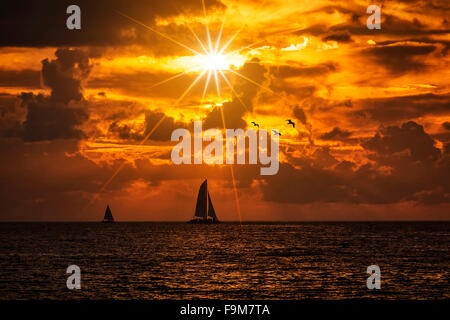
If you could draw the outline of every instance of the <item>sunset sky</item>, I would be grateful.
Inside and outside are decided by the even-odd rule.
[[[0,5],[0,220],[66,221],[101,220],[108,202],[117,220],[184,221],[193,216],[198,188],[205,177],[219,219],[239,221],[234,190],[236,186],[242,220],[448,220],[450,216],[450,7],[448,0],[342,1],[263,0],[206,0],[204,9],[201,0],[129,1],[120,0],[96,1],[9,1]],[[259,122],[260,128],[280,130],[280,170],[275,176],[260,176],[260,165],[233,165],[235,185],[228,165],[173,165],[170,155],[175,142],[170,141],[171,132],[178,128],[192,129],[194,121],[202,121],[204,128],[222,128],[222,111],[228,128],[252,128],[251,121]],[[208,72],[191,85],[205,69],[204,48],[208,51],[208,29],[213,49],[220,34],[219,51],[226,43],[223,71],[217,72],[218,85],[213,75],[205,92]],[[381,6],[381,30],[366,28],[367,8],[371,3]],[[81,7],[81,30],[68,30],[66,8],[73,3]],[[297,127],[287,125],[286,119],[292,119]]]

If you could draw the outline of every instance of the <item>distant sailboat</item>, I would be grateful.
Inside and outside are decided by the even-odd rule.
[[[109,205],[107,205],[104,217],[102,221],[104,223],[113,223],[114,221],[114,219],[111,212]]]
[[[195,217],[188,223],[208,224],[215,223],[220,223],[216,215],[211,199],[210,195],[207,189],[207,181],[206,178],[200,187],[198,195],[197,200],[195,212]]]

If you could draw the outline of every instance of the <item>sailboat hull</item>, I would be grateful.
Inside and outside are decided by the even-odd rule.
[[[112,220],[103,220],[100,222],[105,223],[114,223],[114,221]]]
[[[217,220],[207,219],[193,219],[189,221],[186,223],[193,224],[217,224],[221,223]]]

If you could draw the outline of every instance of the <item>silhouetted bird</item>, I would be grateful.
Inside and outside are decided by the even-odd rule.
[[[259,128],[259,124],[257,124],[257,123],[252,121],[251,123],[255,126]]]
[[[272,131],[273,131],[275,135],[277,135],[282,136],[280,135],[282,134],[277,131],[272,129]]]
[[[294,127],[292,128],[295,128],[295,123],[293,122],[289,119],[285,121],[289,122],[287,123],[290,124]]]

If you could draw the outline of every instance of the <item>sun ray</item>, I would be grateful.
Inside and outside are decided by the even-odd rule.
[[[112,181],[128,162],[125,159],[121,164],[111,176],[101,187],[94,195],[87,205],[84,207],[83,211],[85,211],[100,195]],[[198,81],[202,77],[206,71],[204,71],[197,76],[197,77],[191,84],[183,93],[177,100],[172,107],[176,107],[189,92]],[[155,125],[146,135],[144,138],[138,145],[143,145],[150,137],[153,133],[160,125],[166,117],[165,113],[162,117]]]
[[[279,94],[273,90],[260,84],[249,78],[241,74],[240,73],[230,69],[231,70],[228,70],[253,84],[275,95],[281,99],[288,101],[288,103],[290,103],[292,102],[288,100],[288,98]]]
[[[222,54],[228,47],[237,36],[247,25],[248,24],[244,24],[238,31],[233,34],[233,35],[222,48],[219,53]],[[267,0],[265,0],[260,3],[260,4],[256,9],[255,11],[258,12],[261,7],[263,7],[266,1]]]
[[[123,160],[119,167],[118,167],[110,177],[101,187],[94,195],[90,201],[85,207],[83,210],[84,211],[93,203],[95,202],[100,195],[112,181],[118,174],[128,162],[125,160]],[[156,130],[166,117],[165,113],[162,117],[155,125],[147,134],[144,138],[138,145],[141,145],[145,143],[153,133]]]
[[[230,69],[231,70],[227,70],[230,71],[243,79],[248,81],[253,84],[275,95],[281,99],[287,101],[288,105],[289,104],[293,101],[290,101],[287,97],[283,96],[280,94],[267,87],[266,87],[251,79],[236,71]]]
[[[221,39],[224,25],[225,23],[225,19],[223,19],[222,22],[220,30],[217,38],[215,47],[214,52],[214,54],[218,54],[217,53],[220,43]]]
[[[244,24],[238,31],[233,34],[233,35],[222,48],[220,52],[220,54],[224,54],[223,53],[237,36],[247,25],[248,24]],[[260,3],[260,4],[256,9],[256,10],[254,11],[259,12],[259,9],[262,8],[265,4],[266,0],[265,0]],[[274,14],[273,12],[270,16]]]
[[[234,94],[244,107],[248,113],[249,112],[251,111],[249,109],[239,96],[226,76],[221,70],[220,72],[219,72],[224,79],[227,84]]]
[[[183,25],[186,26],[190,31],[198,42],[203,50],[204,50],[205,54],[208,54],[208,52],[206,48],[203,43],[190,25],[191,24],[187,23]],[[179,15],[185,15],[185,11],[181,9],[174,3],[172,3],[172,7],[177,11]]]
[[[226,56],[230,56],[231,55],[236,54],[246,49],[249,49],[255,45],[263,43],[267,39],[262,39],[245,46],[242,47],[233,51],[228,52],[226,55]],[[270,36],[279,35],[292,32],[293,32],[304,29],[302,28],[304,27],[299,27],[295,28],[291,28],[275,32],[268,34]]]
[[[182,72],[175,75],[159,82],[148,87],[148,89],[151,89],[155,87],[170,81],[180,77],[190,72],[192,70],[189,70]]]
[[[241,213],[239,200],[239,196],[237,190],[234,172],[232,163],[229,166],[230,168],[233,186],[233,189],[236,207],[238,214],[240,225],[241,229],[242,227],[242,218]],[[221,114],[222,122],[224,129],[225,131],[226,129],[226,123],[225,118],[222,107],[219,107]]]
[[[232,37],[228,40],[224,46],[220,49],[219,54],[223,54],[223,53],[228,47],[240,32],[243,30],[246,25],[245,25],[241,27],[238,31],[234,33]]]
[[[249,49],[257,44],[258,44],[262,43],[267,40],[263,39],[252,43],[252,44],[245,46],[242,47],[233,51],[228,52],[226,55],[226,56],[230,56],[231,55],[236,54],[244,50]]]
[[[234,173],[233,166],[231,163],[229,166],[230,168],[233,185],[234,196],[237,210],[239,218],[240,226],[242,229],[242,223],[241,212],[240,207],[239,198],[236,185]],[[223,107],[219,106],[220,111],[224,130],[226,131],[226,123],[224,114],[223,109]],[[218,94],[220,100],[221,98],[220,91],[218,91]],[[217,80],[217,72],[215,75]]]
[[[259,87],[275,95],[281,99],[287,101],[288,104],[292,103],[291,102],[287,97],[279,94],[273,90],[260,84],[249,78],[241,74],[240,73],[230,69],[231,70],[228,70],[242,78]]]
[[[117,13],[126,18],[138,24],[155,33],[166,39],[171,41],[176,44],[194,53],[199,55],[200,53],[194,49],[176,40],[145,24],[140,21],[133,18],[121,12],[116,10]]]
[[[203,101],[207,91],[211,75],[211,70],[208,70],[208,74],[206,80],[203,92],[201,100],[202,103]]]
[[[206,11],[205,1],[203,0],[202,1],[203,10],[206,24],[206,28],[208,43],[209,49],[209,53],[210,55],[213,51],[211,38],[209,30],[209,25],[207,16]]]
[[[214,76],[216,85],[217,93],[219,97],[219,99],[221,99],[221,95],[219,83],[217,75],[217,70],[213,70],[214,72]]]
[[[176,102],[175,105],[175,106],[179,104],[183,98],[187,95],[194,86],[203,76],[206,72],[206,70],[204,71],[202,71],[190,85],[179,98]]]
[[[264,86],[249,78],[245,76],[234,70],[232,70],[230,69],[229,71],[248,81],[255,85],[280,97],[282,97],[283,96],[279,95],[271,89]]]
[[[236,206],[238,213],[240,225],[241,229],[242,227],[242,219],[240,207],[238,191],[237,190],[234,172],[233,165],[230,164],[230,169],[232,178],[234,194],[235,198]]]
[[[186,24],[186,25],[191,32],[202,48],[204,50],[205,54],[208,54],[208,51],[201,40],[199,38],[192,28],[188,25],[190,24]]]

